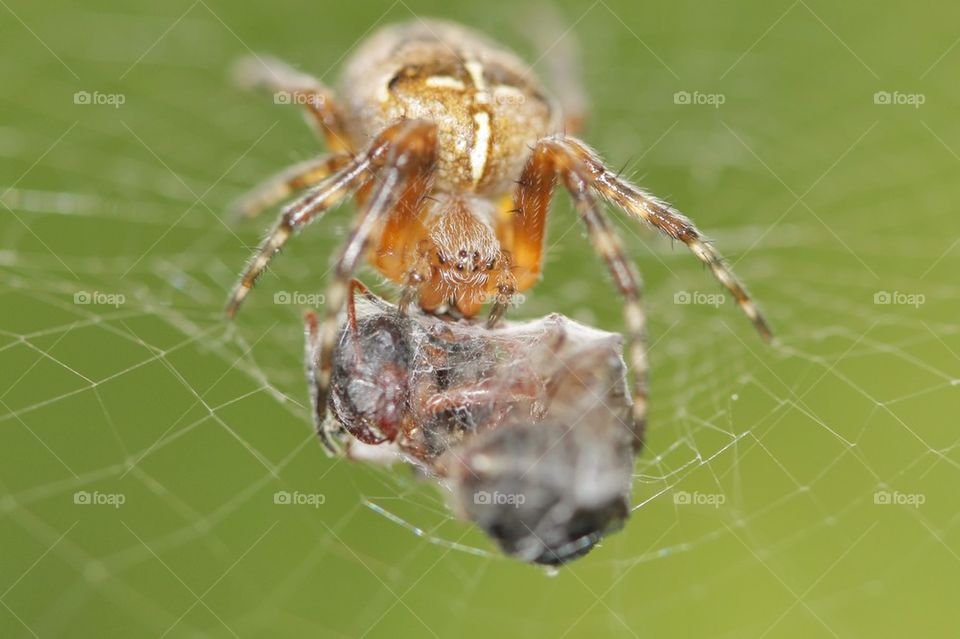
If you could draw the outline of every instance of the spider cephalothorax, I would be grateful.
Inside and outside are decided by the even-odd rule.
[[[302,188],[313,187],[308,194],[286,207],[277,224],[256,253],[229,301],[231,317],[272,258],[293,234],[351,194],[360,204],[356,221],[337,258],[326,298],[326,315],[321,332],[322,359],[317,392],[327,393],[337,316],[343,306],[350,277],[365,259],[402,288],[400,309],[415,301],[426,311],[474,316],[490,301],[490,325],[497,323],[516,292],[531,288],[540,278],[547,216],[555,187],[562,185],[572,197],[593,246],[605,262],[625,303],[627,334],[635,376],[634,431],[639,446],[646,414],[645,318],[640,301],[640,279],[598,201],[598,196],[683,244],[713,272],[764,336],[770,336],[766,323],[734,274],[688,218],[608,169],[595,152],[572,135],[583,118],[582,99],[573,78],[554,77],[560,100],[553,100],[520,58],[479,34],[450,22],[419,20],[379,30],[357,49],[345,66],[340,90],[342,103],[320,81],[274,60],[251,59],[241,67],[241,77],[249,84],[269,88],[290,102],[304,105],[332,153],[297,165],[268,182],[240,204],[251,215]],[[573,64],[550,65],[566,72]]]

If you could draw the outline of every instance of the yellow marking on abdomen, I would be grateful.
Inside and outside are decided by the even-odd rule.
[[[429,76],[425,82],[427,87],[446,88],[450,88],[460,90],[464,90],[465,86],[463,82],[455,77],[447,76]]]
[[[478,184],[484,173],[488,159],[491,134],[489,114],[484,111],[479,111],[474,114],[473,118],[476,125],[473,145],[470,152],[470,161],[472,181],[474,185]]]

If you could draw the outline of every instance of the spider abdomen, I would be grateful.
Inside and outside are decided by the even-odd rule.
[[[493,197],[510,191],[536,141],[559,129],[560,113],[531,72],[518,57],[474,31],[452,23],[431,20],[413,22],[386,28],[361,45],[347,64],[341,81],[347,116],[346,128],[354,146],[362,150],[384,128],[402,119],[426,120],[437,125],[438,142],[434,189],[447,192],[472,192]]]

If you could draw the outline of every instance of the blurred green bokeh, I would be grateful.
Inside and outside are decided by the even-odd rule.
[[[269,220],[234,224],[224,214],[227,204],[261,178],[320,149],[294,109],[233,87],[226,72],[233,59],[252,51],[273,53],[334,83],[344,55],[375,25],[432,14],[471,24],[536,60],[542,53],[527,38],[531,17],[512,2],[302,2],[1,0],[0,7],[0,566],[1,637],[540,637],[845,637],[958,636],[960,575],[958,409],[960,405],[959,251],[960,133],[957,123],[960,7],[934,2],[829,3],[822,0],[640,3],[617,0],[558,4],[557,10],[581,44],[592,111],[585,139],[647,188],[673,201],[712,235],[760,300],[781,339],[777,347],[764,346],[732,305],[681,304],[675,293],[716,294],[714,281],[686,251],[620,220],[628,247],[645,276],[653,378],[649,446],[637,467],[634,516],[625,530],[556,576],[500,557],[482,533],[451,517],[435,487],[413,479],[407,469],[380,470],[325,458],[310,432],[302,370],[301,307],[273,303],[277,291],[322,292],[329,257],[351,217],[347,206],[294,240],[254,293],[232,330],[221,320],[224,296]],[[564,198],[557,199],[546,276],[515,316],[560,312],[611,330],[621,330],[620,304]],[[274,504],[276,491],[325,495],[317,508]],[[719,507],[678,503],[682,494],[721,497]]]

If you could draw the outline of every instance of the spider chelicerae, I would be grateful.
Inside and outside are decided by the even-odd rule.
[[[400,310],[415,302],[426,312],[473,317],[489,302],[491,327],[503,315],[514,294],[532,287],[541,277],[547,214],[558,183],[569,192],[595,250],[606,264],[624,301],[626,332],[634,377],[633,432],[637,449],[642,441],[647,409],[647,363],[640,279],[597,198],[609,201],[630,216],[685,244],[730,292],[763,337],[771,334],[761,313],[724,260],[687,217],[610,170],[593,150],[574,135],[584,117],[573,78],[555,77],[559,100],[552,97],[517,56],[476,32],[451,22],[417,20],[380,29],[359,46],[345,65],[338,99],[323,83],[276,60],[255,58],[241,66],[241,77],[246,84],[273,90],[278,101],[302,104],[326,142],[330,154],[296,165],[269,181],[240,203],[241,209],[251,215],[306,187],[310,192],[288,205],[256,253],[230,297],[227,314],[233,316],[257,279],[290,237],[352,194],[359,204],[354,223],[335,260],[318,337],[320,356],[316,377],[321,406],[329,390],[338,315],[344,306],[351,277],[365,259],[401,289]]]

